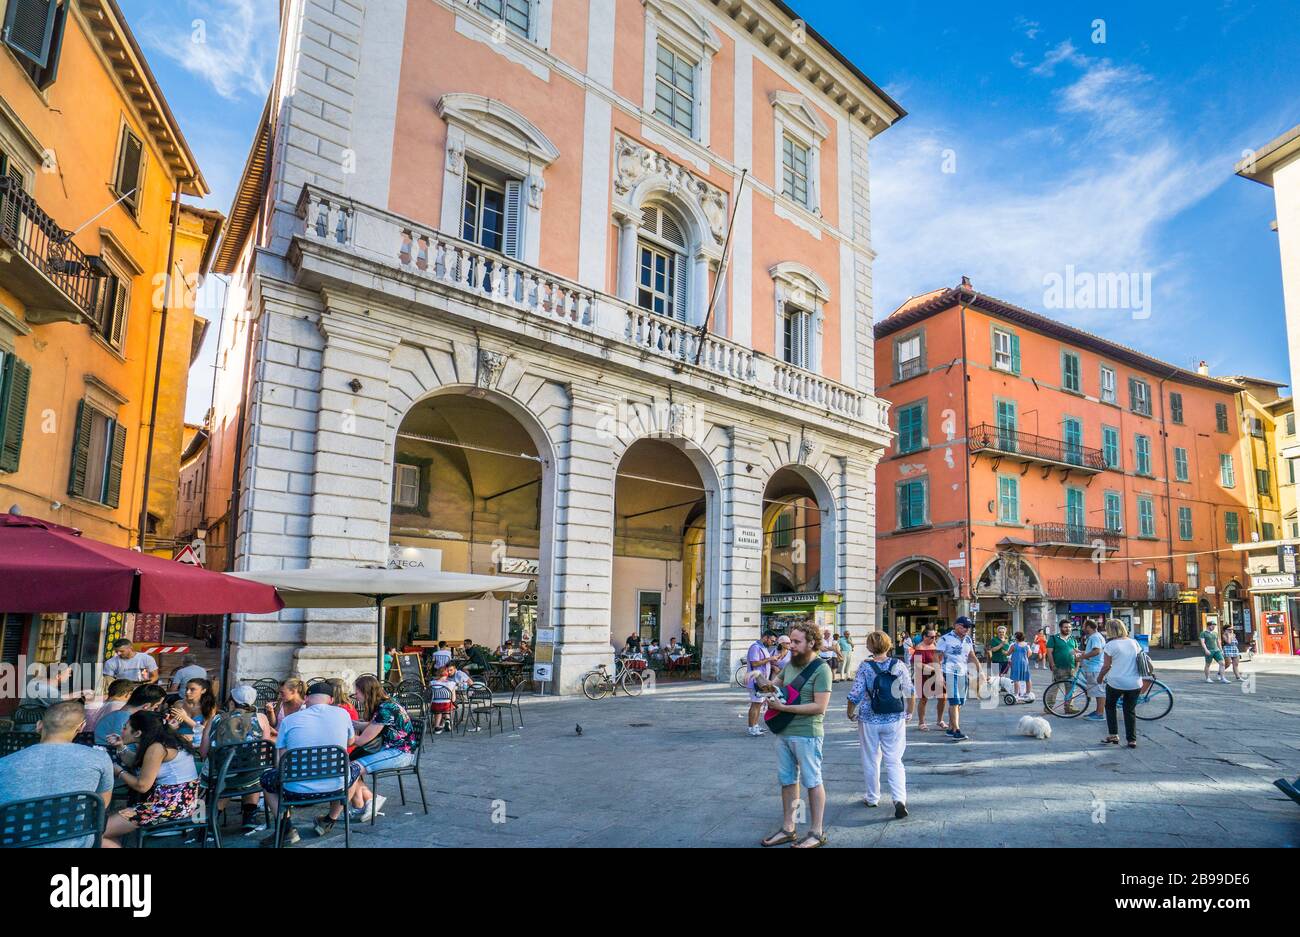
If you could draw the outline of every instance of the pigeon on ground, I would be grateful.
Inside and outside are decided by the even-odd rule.
[[[583,730],[580,724],[576,724],[575,729],[576,735],[580,736],[583,734]]]

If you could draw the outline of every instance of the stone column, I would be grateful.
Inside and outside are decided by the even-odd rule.
[[[555,660],[555,687],[562,695],[580,692],[581,675],[602,662],[612,667],[614,649],[610,643],[615,467],[611,458],[611,441],[606,430],[598,429],[602,417],[607,417],[610,400],[608,394],[593,386],[569,384],[570,402],[567,452],[556,453],[556,501],[553,526],[549,534],[554,546],[554,562],[551,574],[551,620],[548,625],[557,629]]]
[[[390,502],[391,448],[387,420],[391,359],[399,338],[378,327],[356,301],[326,293],[327,308],[319,325],[325,341],[322,357],[315,470],[309,531],[308,556],[311,567],[384,565],[387,560]],[[376,611],[372,609],[309,609],[306,616],[302,645],[295,654],[296,669],[304,675],[375,671],[377,646]]]
[[[618,298],[633,304],[636,298],[637,270],[637,261],[636,250],[639,219],[632,213],[620,210],[615,212],[614,219],[619,227],[617,276],[616,290]]]
[[[876,629],[875,477],[877,456],[866,458],[841,458],[840,484],[836,493],[838,505],[836,521],[841,531],[836,541],[839,553],[837,582],[843,595],[839,625],[841,630],[846,629],[855,645],[860,647],[867,633]]]
[[[768,441],[767,437],[744,426],[729,427],[731,446],[722,468],[721,531],[722,548],[716,560],[721,564],[719,607],[719,620],[711,630],[707,621],[704,638],[701,642],[702,677],[707,680],[729,681],[736,666],[749,646],[761,634],[762,502],[764,481],[761,470],[762,448]],[[758,546],[737,545],[737,530],[747,531],[758,538]]]

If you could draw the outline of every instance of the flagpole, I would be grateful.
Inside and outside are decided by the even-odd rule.
[[[705,317],[697,337],[697,347],[694,364],[699,365],[704,345],[703,340],[708,330],[714,306],[717,298],[718,292],[726,272],[730,246],[739,202],[747,176],[748,170],[743,168],[740,180],[734,194],[732,209],[728,225],[722,256],[711,294]]]

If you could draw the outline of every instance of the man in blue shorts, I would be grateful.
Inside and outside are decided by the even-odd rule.
[[[973,624],[967,616],[960,616],[955,620],[953,630],[939,638],[936,644],[943,656],[942,670],[944,675],[950,727],[945,734],[955,741],[962,741],[968,738],[960,729],[960,708],[965,702],[969,689],[968,664],[975,664],[976,686],[977,692],[980,674],[978,657],[975,652],[971,629]]]

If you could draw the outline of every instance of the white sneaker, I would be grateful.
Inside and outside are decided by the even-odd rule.
[[[1220,683],[1225,683],[1225,684],[1230,682],[1226,677],[1222,676],[1221,675],[1218,679]]]
[[[1210,683],[1211,683],[1215,682],[1213,678],[1208,676],[1207,676],[1205,682]]]
[[[755,737],[762,735],[765,730],[761,727],[757,726],[750,726],[748,729],[748,736]]]
[[[382,808],[387,799],[384,795],[375,795],[366,805],[354,818],[359,822],[369,822],[375,815],[382,815]]]

